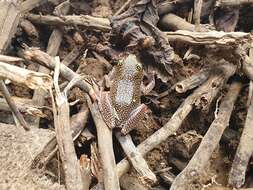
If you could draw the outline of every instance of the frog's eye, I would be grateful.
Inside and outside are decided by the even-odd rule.
[[[121,66],[123,65],[123,60],[119,60],[118,65]]]
[[[141,71],[142,67],[139,63],[138,65],[137,63],[136,68],[138,71]]]

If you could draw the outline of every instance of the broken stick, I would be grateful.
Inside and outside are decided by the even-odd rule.
[[[98,108],[98,106],[96,102],[92,104],[90,98],[86,95],[89,107],[96,126],[97,131],[98,143],[99,151],[101,159],[103,171],[104,189],[107,190],[120,190],[119,179],[118,175],[117,174],[116,165],[113,148],[112,136],[112,132],[105,123]]]
[[[194,74],[186,79],[175,84],[175,90],[179,93],[183,93],[196,87],[200,85],[206,81],[210,75],[210,70],[206,69],[204,69],[198,73]]]
[[[116,136],[124,151],[132,165],[135,169],[141,182],[144,184],[149,183],[153,184],[157,180],[155,175],[151,170],[148,165],[146,161],[141,154],[134,144],[130,135],[123,135],[119,132],[116,132]]]
[[[0,78],[8,79],[14,82],[19,84],[23,84],[32,89],[44,88],[45,89],[50,89],[52,85],[52,78],[48,75],[41,73],[32,71],[15,66],[2,62],[0,62]]]

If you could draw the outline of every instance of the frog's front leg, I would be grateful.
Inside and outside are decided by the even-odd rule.
[[[113,128],[115,127],[115,112],[113,107],[111,101],[109,94],[109,92],[100,92],[98,100],[98,106],[104,120],[108,127],[112,129]]]
[[[153,71],[152,73],[146,74],[145,75],[147,76],[149,83],[145,86],[142,81],[141,85],[141,90],[144,95],[146,95],[150,92],[152,91],[155,86],[155,74]]]
[[[105,86],[108,88],[110,88],[112,84],[113,79],[115,76],[115,67],[113,67],[113,69],[108,73],[109,74],[104,76]]]
[[[140,105],[131,112],[128,119],[120,125],[121,131],[124,135],[128,134],[131,130],[138,126],[138,123],[144,119],[145,115],[146,111],[147,113],[148,107],[144,104],[142,104]]]

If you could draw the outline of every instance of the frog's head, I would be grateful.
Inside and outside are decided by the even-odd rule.
[[[124,75],[124,77],[131,78],[135,78],[137,76],[141,76],[142,74],[142,66],[141,64],[135,55],[131,54],[129,54],[129,55],[120,61],[119,60],[118,66],[122,71]]]

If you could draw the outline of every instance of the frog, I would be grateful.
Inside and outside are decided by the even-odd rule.
[[[145,116],[148,112],[148,108],[145,104],[141,103],[141,93],[143,88],[146,93],[152,90],[154,86],[153,80],[146,88],[142,86],[143,72],[143,68],[141,63],[135,54],[129,54],[120,60],[114,68],[113,73],[113,78],[111,86],[110,91],[106,91],[100,92],[98,103],[98,107],[107,126],[111,129],[115,128],[119,128],[122,134],[125,135],[132,131],[137,125],[138,127],[139,122],[143,120]]]

